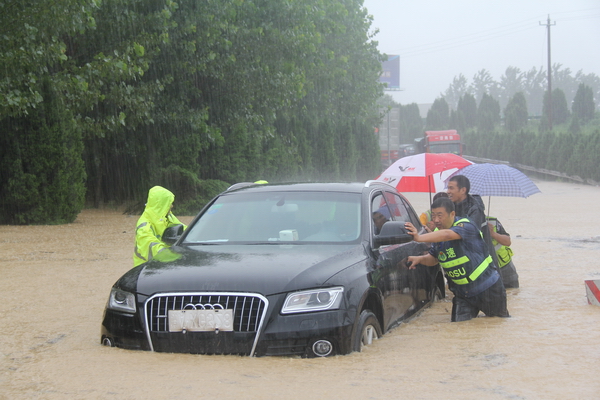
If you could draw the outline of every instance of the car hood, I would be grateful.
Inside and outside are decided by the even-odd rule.
[[[148,296],[158,292],[236,291],[259,293],[265,295],[321,286],[331,277],[346,268],[362,261],[367,257],[361,244],[341,245],[216,245],[196,247],[174,247],[171,256],[177,260],[165,262],[153,261],[142,266],[137,281],[137,292]],[[340,282],[331,282],[331,284],[340,284]]]

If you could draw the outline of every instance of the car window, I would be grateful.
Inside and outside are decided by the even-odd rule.
[[[410,217],[405,204],[402,200],[401,197],[393,193],[385,192],[384,196],[392,214],[393,220],[406,222],[410,221]]]
[[[420,229],[421,225],[420,221],[414,210],[405,199],[397,194],[386,192],[382,193],[378,192],[373,198],[371,205],[373,232],[377,235],[383,223],[389,220],[408,222],[411,222],[418,229]]]
[[[234,242],[238,243],[291,242],[351,242],[359,239],[360,231],[360,194],[350,193],[315,192],[261,192],[257,193],[239,193],[221,196],[188,230],[185,242],[202,243],[223,243]]]
[[[419,218],[413,208],[409,205],[405,199],[401,199],[403,204],[404,204],[406,209],[408,213],[408,217],[407,221],[411,221],[413,225],[418,228],[419,230],[422,225]]]
[[[374,196],[371,201],[371,221],[372,227],[371,231],[375,234],[379,234],[379,232],[384,223],[394,219],[392,213],[388,204],[382,193],[378,191]]]

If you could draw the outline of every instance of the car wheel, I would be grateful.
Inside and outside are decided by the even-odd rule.
[[[368,310],[363,310],[359,317],[353,343],[353,351],[362,351],[363,347],[371,344],[375,340],[382,336],[382,333],[379,322],[374,314]]]

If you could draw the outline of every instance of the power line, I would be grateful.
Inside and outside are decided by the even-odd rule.
[[[540,16],[497,27],[487,31],[473,33],[458,37],[416,45],[401,48],[397,51],[385,52],[391,54],[397,54],[401,55],[403,59],[436,52],[443,50],[456,48],[483,42],[502,37],[535,29],[534,21],[539,21]],[[586,13],[582,15],[565,16],[558,21],[578,21],[599,18],[600,14],[589,15],[589,11],[600,11],[600,7],[581,10],[557,12],[561,15],[577,13]]]

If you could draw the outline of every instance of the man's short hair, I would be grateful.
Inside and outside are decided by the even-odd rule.
[[[470,188],[470,183],[469,179],[465,176],[461,175],[456,175],[452,177],[448,180],[451,181],[456,182],[457,186],[459,189],[466,188],[466,194],[469,194]]]
[[[440,192],[439,192],[434,195],[433,200],[434,201],[438,199],[439,198],[444,197],[448,197],[448,196],[447,192],[442,192],[444,191]]]
[[[449,214],[454,211],[455,211],[455,206],[454,204],[449,198],[445,197],[441,197],[432,202],[431,209],[440,208],[444,208],[448,214]]]

